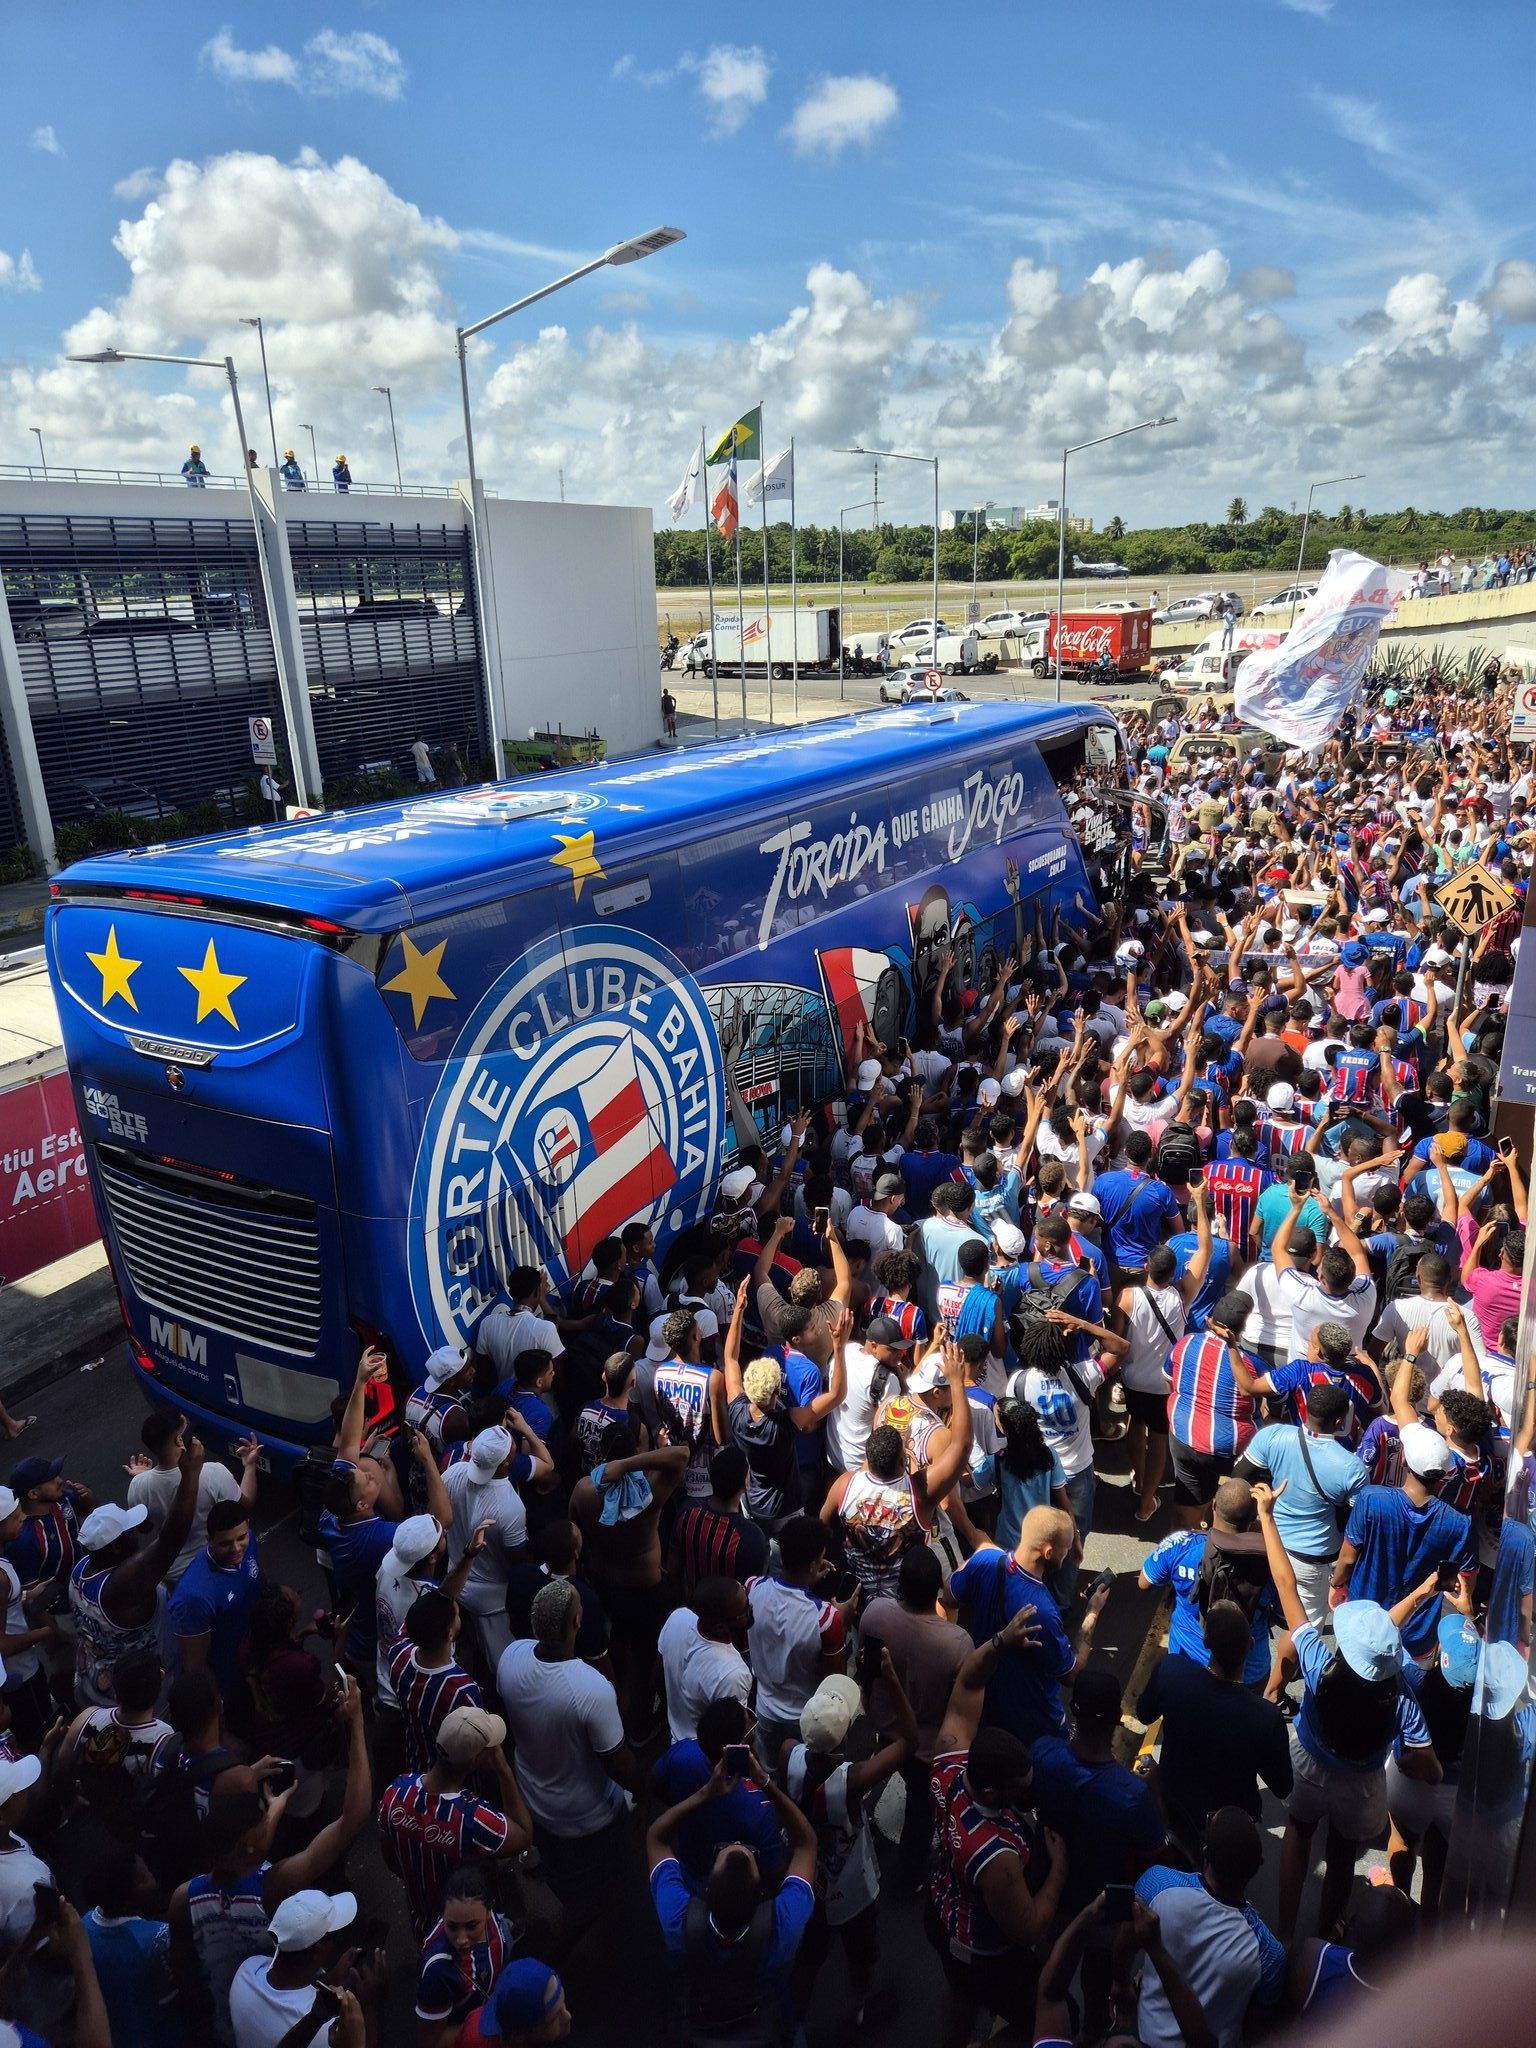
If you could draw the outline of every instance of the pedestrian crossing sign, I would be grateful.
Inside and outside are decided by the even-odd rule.
[[[1432,891],[1435,902],[1465,936],[1474,936],[1493,920],[1518,906],[1519,898],[1512,889],[1483,862],[1475,861],[1460,869]]]

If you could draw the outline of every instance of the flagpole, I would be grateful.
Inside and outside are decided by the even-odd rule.
[[[763,578],[765,605],[765,667],[767,683],[768,724],[774,724],[773,671],[771,637],[771,608],[768,541],[766,466],[766,450],[768,445],[763,418],[763,405],[760,399],[758,408],[759,424],[759,478],[763,559]]]
[[[794,715],[797,721],[799,711],[798,684],[797,572],[796,547],[795,481],[794,476],[795,444],[793,435],[790,444],[791,588],[791,635]]]
[[[737,515],[734,531],[736,580],[738,603],[738,645],[741,711],[744,732],[748,723],[744,606],[741,549],[740,502],[740,481],[738,472],[737,483]]]
[[[720,738],[718,661],[716,655],[715,618],[710,524],[709,483],[706,456],[706,429],[701,423],[700,470],[704,535],[706,546],[706,574],[709,617],[709,664],[712,688],[714,732],[716,740]]]

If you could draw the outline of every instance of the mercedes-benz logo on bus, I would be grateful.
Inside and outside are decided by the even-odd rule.
[[[720,1046],[702,993],[668,949],[635,930],[607,928],[542,940],[508,967],[488,990],[461,1032],[426,1114],[414,1177],[409,1260],[413,1301],[429,1342],[464,1342],[514,1264],[542,1264],[561,1290],[576,1281],[598,1241],[641,1219],[664,1239],[709,1213],[720,1158],[725,1115]]]

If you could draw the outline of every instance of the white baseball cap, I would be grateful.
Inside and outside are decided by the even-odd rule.
[[[82,1550],[88,1554],[107,1547],[128,1531],[141,1525],[148,1519],[148,1507],[143,1504],[129,1508],[107,1503],[95,1509],[79,1528],[79,1542]]]
[[[293,1953],[308,1950],[328,1936],[351,1924],[358,1912],[355,1894],[344,1892],[333,1895],[319,1889],[305,1889],[292,1894],[278,1905],[268,1922],[268,1930],[275,1940],[279,1952]]]
[[[1067,1209],[1097,1216],[1102,1216],[1102,1207],[1097,1197],[1088,1191],[1075,1191],[1070,1194],[1067,1204]]]
[[[514,1440],[508,1430],[498,1425],[480,1432],[473,1440],[470,1448],[469,1461],[478,1473],[487,1476],[494,1475],[503,1462],[511,1455]]]
[[[763,1188],[757,1181],[752,1167],[741,1166],[724,1175],[720,1184],[722,1194],[730,1201],[740,1201],[749,1197],[749,1191],[755,1189],[759,1195]]]
[[[7,1486],[0,1484],[0,1523],[8,1518],[15,1510],[18,1504],[17,1495]]]
[[[858,1067],[855,1078],[856,1087],[862,1092],[867,1093],[875,1087],[881,1078],[883,1072],[879,1059],[870,1058],[864,1060]]]
[[[1276,1081],[1269,1087],[1265,1098],[1266,1104],[1270,1109],[1285,1113],[1289,1112],[1295,1107],[1296,1096],[1294,1087],[1290,1082]]]
[[[981,1106],[990,1108],[996,1104],[1001,1092],[1000,1082],[992,1076],[988,1076],[980,1082],[978,1089],[978,1101]]]
[[[397,1525],[391,1548],[393,1554],[403,1566],[409,1568],[432,1554],[441,1540],[443,1532],[441,1526],[435,1517],[428,1513],[409,1517]]]
[[[1015,1066],[1002,1076],[1001,1088],[1003,1092],[1011,1097],[1017,1097],[1023,1093],[1027,1083],[1026,1070],[1021,1066]]]
[[[1424,1423],[1413,1423],[1401,1427],[1399,1438],[1403,1459],[1409,1471],[1419,1478],[1428,1479],[1447,1474],[1452,1468],[1452,1453],[1446,1442],[1433,1427]]]
[[[836,1749],[846,1736],[862,1707],[862,1698],[858,1684],[846,1675],[835,1674],[825,1678],[800,1712],[800,1730],[809,1750],[825,1753]]]
[[[1375,906],[1365,914],[1364,923],[1375,926],[1385,925],[1389,920],[1389,912],[1381,906]]]
[[[31,1788],[40,1779],[42,1767],[40,1758],[36,1755],[25,1755],[13,1760],[0,1761],[0,1807],[18,1794]]]
[[[1027,1240],[1023,1231],[1017,1226],[1006,1220],[999,1220],[992,1224],[992,1236],[997,1249],[1007,1258],[1018,1258],[1024,1252]]]
[[[433,1350],[425,1361],[424,1372],[426,1380],[434,1386],[439,1386],[462,1370],[467,1361],[467,1354],[464,1346],[444,1345]]]

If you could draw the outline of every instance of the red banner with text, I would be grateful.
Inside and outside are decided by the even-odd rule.
[[[100,1235],[86,1175],[85,1154],[68,1075],[61,1072],[23,1084],[0,1094],[0,1278],[7,1284],[97,1240]]]

